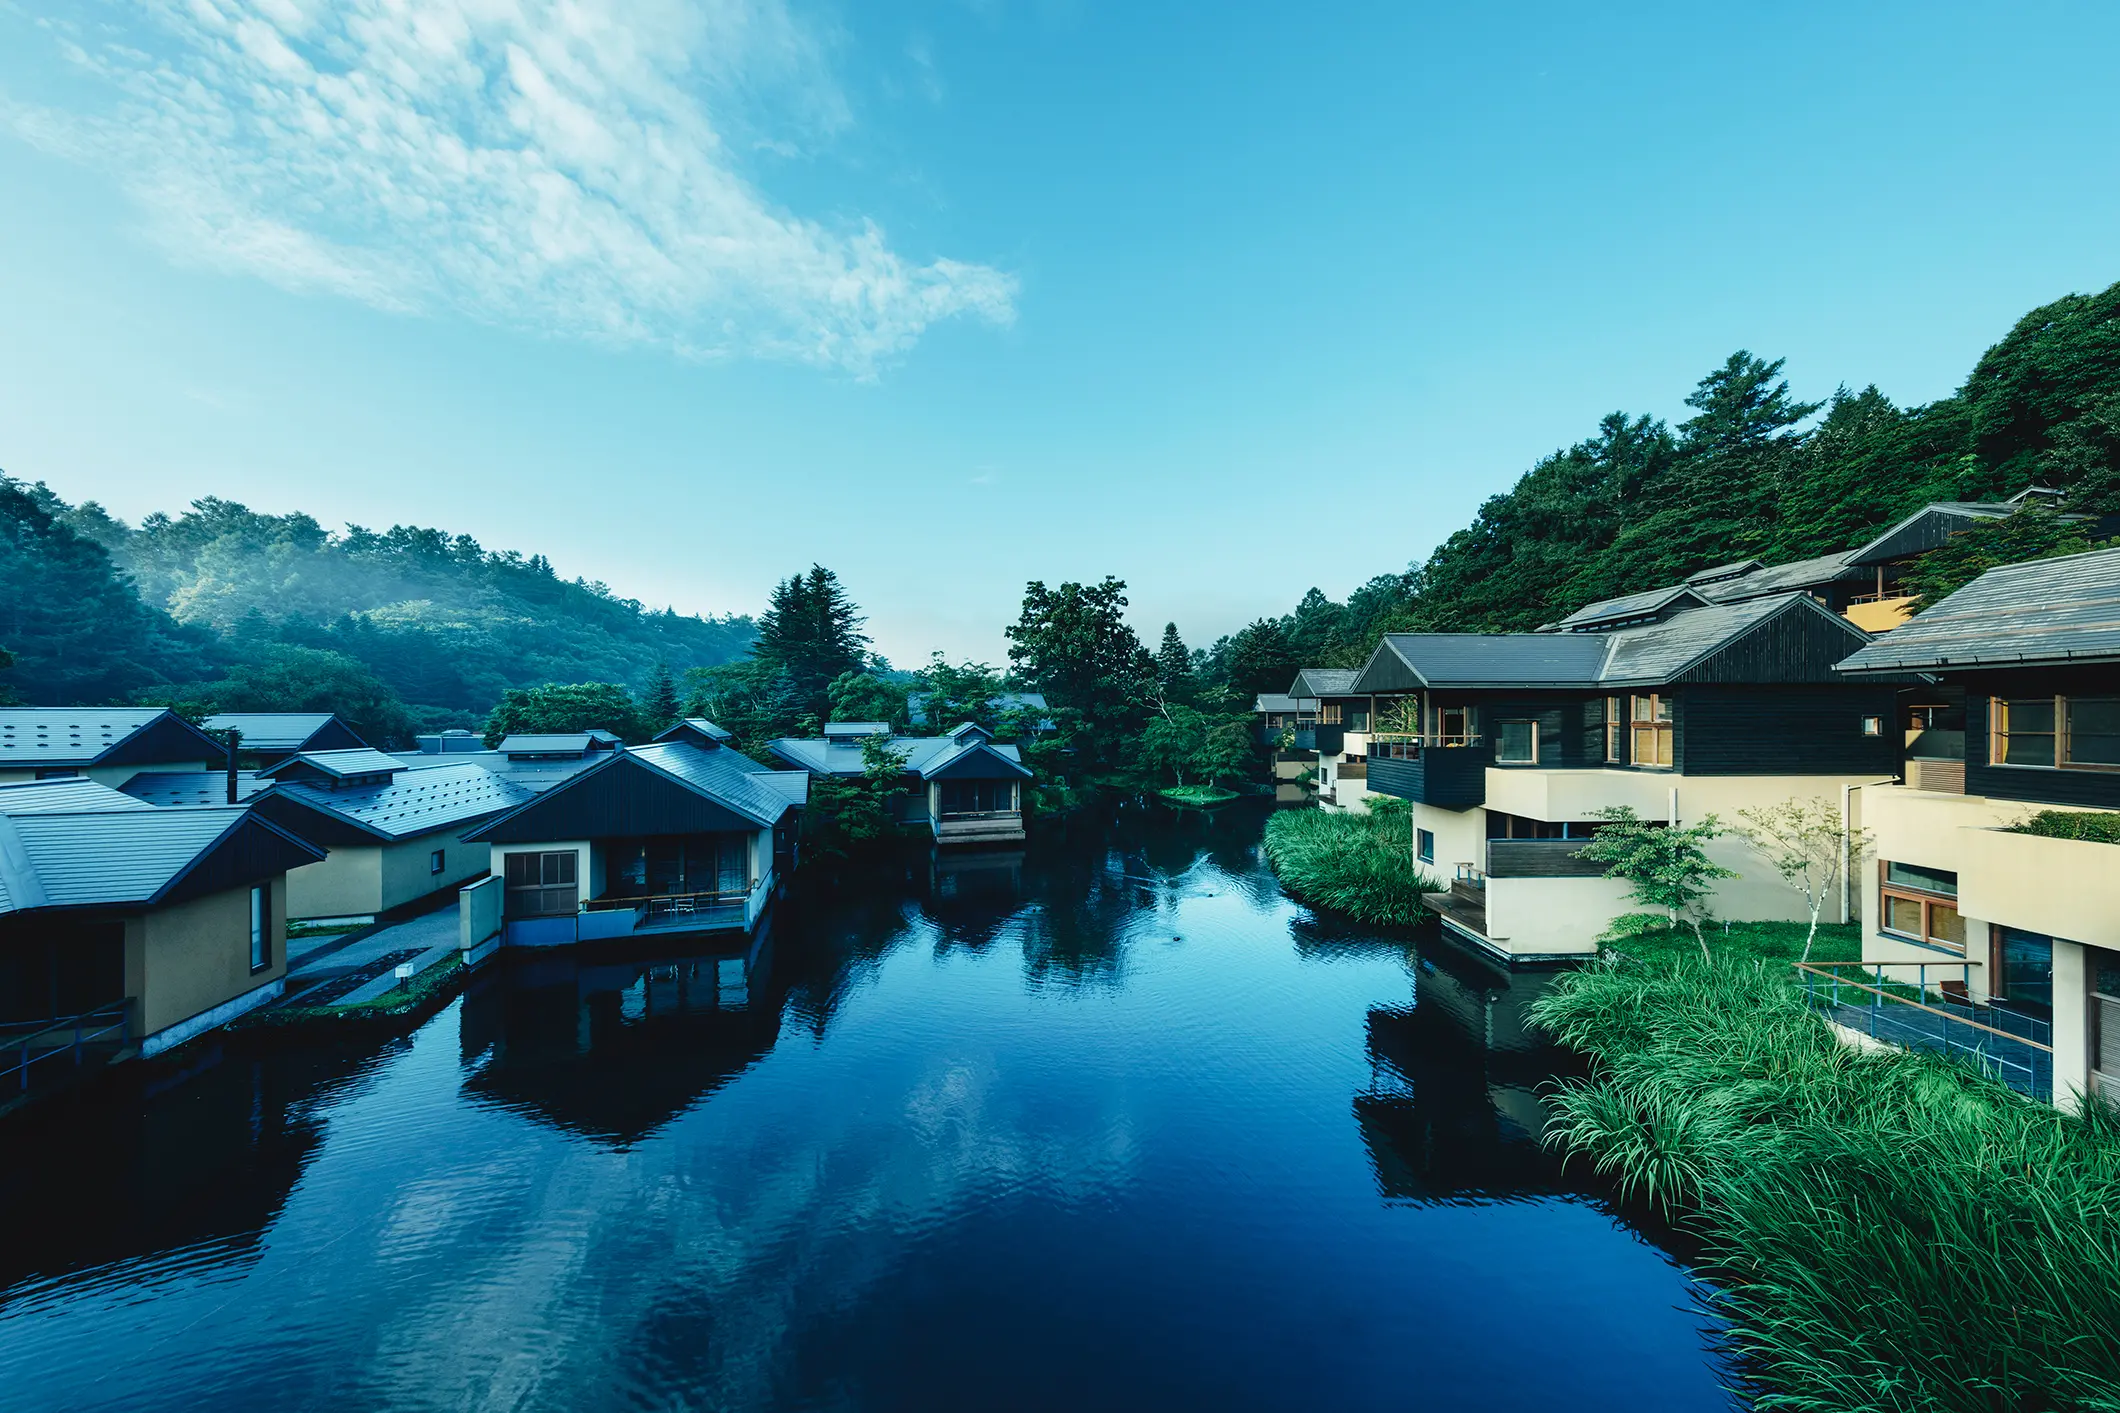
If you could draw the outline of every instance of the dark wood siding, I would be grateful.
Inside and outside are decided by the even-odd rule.
[[[756,830],[763,827],[627,756],[617,756],[607,765],[595,767],[559,785],[478,834],[495,844]]]
[[[1986,674],[1966,679],[1966,791],[1970,794],[2062,807],[2120,808],[2120,772],[1992,765],[1989,733],[1991,700],[1996,697],[2017,698],[2061,695],[2120,696],[2120,669],[2045,671]]]
[[[1687,775],[1805,775],[1860,774],[1883,778],[1899,772],[1899,742],[1894,687],[1881,685],[1766,687],[1687,686],[1676,693],[1674,765]],[[1864,717],[1881,717],[1883,734],[1869,737],[1863,733]]]
[[[1502,878],[1567,877],[1603,877],[1607,871],[1605,865],[1579,859],[1578,854],[1585,841],[1580,839],[1562,840],[1493,838],[1487,841],[1487,871],[1490,876]]]
[[[93,762],[98,765],[162,765],[201,762],[209,768],[226,758],[226,744],[209,736],[180,717],[168,713],[153,720],[132,735],[119,742]]]
[[[1372,751],[1367,766],[1367,789],[1446,809],[1459,810],[1480,806],[1484,801],[1484,772],[1489,753],[1482,747],[1425,748],[1415,759],[1382,758]]]
[[[235,888],[254,885],[294,868],[319,861],[322,850],[292,839],[253,815],[245,817],[159,894],[154,903],[165,905]]]
[[[1833,668],[1870,640],[1859,629],[1816,605],[1795,601],[1695,665],[1674,681],[1684,683],[1828,684],[1846,681]]]

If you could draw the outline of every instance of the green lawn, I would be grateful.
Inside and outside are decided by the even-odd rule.
[[[1716,921],[1703,927],[1710,953],[1793,964],[1802,956],[1808,924],[1795,922],[1739,922],[1726,925]],[[1662,927],[1600,942],[1600,951],[1648,960],[1699,959],[1700,949],[1690,928],[1682,925],[1676,932]],[[1821,923],[1810,958],[1814,965],[1860,961],[1860,925]]]

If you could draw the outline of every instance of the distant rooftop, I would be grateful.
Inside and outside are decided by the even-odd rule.
[[[1968,668],[2120,663],[2120,549],[2109,549],[1994,568],[1840,663],[1842,672],[1933,672]]]

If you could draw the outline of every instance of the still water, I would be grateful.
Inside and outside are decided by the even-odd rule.
[[[1725,1409],[1727,1376],[1687,1269],[1536,1147],[1536,1087],[1567,1063],[1525,1033],[1522,1010],[1544,979],[1498,971],[1433,939],[1382,938],[1321,922],[1284,898],[1258,858],[1259,812],[1143,813],[994,859],[932,863],[783,900],[767,941],[747,955],[574,955],[499,966],[410,1036],[295,1040],[244,1032],[202,1056],[0,1134],[0,1408],[60,1409],[1573,1410]]]

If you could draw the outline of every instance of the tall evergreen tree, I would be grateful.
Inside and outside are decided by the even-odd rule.
[[[681,707],[673,675],[667,661],[658,661],[652,674],[641,708],[642,715],[651,732],[658,732],[676,722],[681,713]]]
[[[844,673],[861,671],[867,664],[868,639],[860,630],[864,619],[831,570],[815,564],[806,574],[794,575],[774,587],[767,612],[758,619],[758,637],[753,648],[753,659],[767,668],[785,673],[804,709],[822,721],[830,717],[830,684]]]
[[[1176,703],[1190,703],[1195,691],[1191,653],[1185,644],[1174,622],[1167,622],[1156,655],[1156,674],[1164,699]]]

